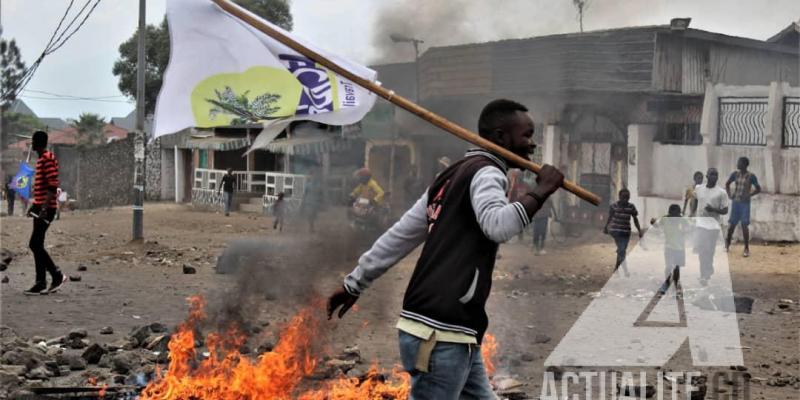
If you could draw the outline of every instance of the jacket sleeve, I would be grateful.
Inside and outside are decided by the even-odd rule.
[[[531,222],[523,205],[518,202],[510,203],[505,195],[508,184],[508,180],[501,170],[492,166],[482,167],[473,177],[470,186],[470,197],[475,216],[484,234],[491,240],[498,243],[502,243],[507,241],[518,234]]]
[[[360,295],[373,281],[381,276],[426,239],[428,227],[427,220],[427,190],[413,207],[402,216],[400,220],[396,223],[376,241],[370,249],[360,257],[356,267],[344,280],[344,285],[347,291],[354,295]]]

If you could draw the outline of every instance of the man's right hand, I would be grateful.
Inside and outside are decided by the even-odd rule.
[[[337,315],[340,318],[355,304],[359,297],[351,294],[343,287],[341,287],[329,297],[327,308],[328,319],[330,319],[337,308],[341,307]]]
[[[564,177],[561,172],[551,165],[545,163],[537,174],[537,179],[536,177],[537,184],[536,191],[542,195],[548,196],[555,192],[560,187],[563,185]]]

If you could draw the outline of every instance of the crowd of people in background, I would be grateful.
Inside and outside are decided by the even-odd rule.
[[[721,231],[722,215],[729,215],[727,233],[724,237],[725,250],[729,251],[737,225],[741,227],[744,247],[743,256],[750,257],[750,199],[762,191],[756,175],[749,171],[749,159],[741,156],[737,163],[737,170],[730,174],[723,188],[718,185],[719,174],[716,168],[709,168],[706,172],[696,171],[692,176],[693,183],[687,186],[683,194],[683,205],[671,204],[665,217],[650,220],[651,225],[662,227],[667,226],[673,237],[668,245],[672,254],[664,259],[675,260],[674,264],[667,267],[668,274],[677,273],[676,266],[685,264],[684,257],[676,255],[682,249],[674,235],[681,229],[673,228],[668,218],[703,217],[694,224],[694,251],[699,256],[702,283],[706,282],[713,273],[713,253]],[[625,259],[634,225],[640,239],[644,232],[638,218],[639,213],[635,205],[630,202],[631,195],[628,189],[623,188],[618,193],[618,199],[609,206],[609,213],[602,232],[613,237],[616,248],[614,271],[622,267],[624,275],[629,275]],[[317,218],[323,206],[323,193],[321,178],[318,171],[306,178],[298,210],[299,215],[307,224],[309,233],[315,231]],[[552,200],[548,200],[534,216],[530,224],[531,244],[535,256],[546,254],[545,243],[553,221],[558,219]],[[371,204],[381,205],[386,194],[366,167],[355,171],[356,186],[350,196],[351,206],[361,199],[371,199]],[[511,170],[508,175],[508,199],[512,202],[517,201],[532,189],[533,182],[529,173],[519,170]],[[223,213],[228,217],[232,207],[235,182],[233,171],[229,168],[219,183],[217,194],[223,193]],[[277,193],[277,199],[271,206],[274,229],[281,231],[289,212],[285,193]],[[417,168],[411,165],[408,175],[402,184],[406,200],[414,201],[415,194],[423,190]],[[13,179],[5,183],[5,193],[9,215],[13,215],[14,201]],[[448,157],[440,157],[437,161],[438,171],[445,170],[451,163]],[[66,194],[59,189],[58,196],[59,211],[67,201]],[[524,231],[518,235],[518,241],[523,242],[526,236]]]
[[[666,279],[661,293],[669,287],[670,282],[677,285],[680,267],[685,266],[685,240],[691,230],[694,252],[698,257],[700,268],[700,284],[706,286],[714,272],[714,256],[716,247],[721,235],[723,216],[728,215],[728,231],[724,238],[724,248],[726,252],[730,251],[733,235],[737,226],[741,225],[744,246],[743,257],[750,257],[750,237],[749,233],[751,202],[751,198],[762,191],[757,178],[749,169],[749,158],[742,157],[737,160],[737,170],[731,173],[725,183],[724,188],[718,185],[719,173],[716,168],[709,168],[706,172],[696,171],[693,175],[693,184],[685,189],[683,207],[678,204],[671,204],[664,217],[649,220],[652,225],[663,229],[665,238],[664,251]],[[631,221],[636,227],[640,238],[644,235],[638,219],[638,211],[630,201],[630,191],[623,189],[618,192],[618,201],[611,204],[608,217],[603,232],[613,237],[616,245],[616,260],[614,272],[621,266],[626,276],[630,275],[625,260],[626,253],[631,233]],[[689,224],[688,217],[695,217],[693,225]]]

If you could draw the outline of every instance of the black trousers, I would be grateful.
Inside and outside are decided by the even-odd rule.
[[[35,263],[36,275],[36,284],[46,284],[46,273],[49,273],[53,279],[61,273],[46,250],[44,243],[47,231],[55,215],[56,209],[52,208],[47,210],[47,215],[46,219],[38,218],[33,217],[33,231],[29,243],[29,247],[33,253]]]
[[[9,216],[13,216],[14,212],[14,208],[16,193],[12,191],[10,191],[7,195],[7,212]]]

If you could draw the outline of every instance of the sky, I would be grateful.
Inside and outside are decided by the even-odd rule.
[[[294,20],[294,33],[326,50],[365,64],[413,60],[413,52],[407,44],[392,44],[387,33],[395,32],[413,36],[426,41],[422,50],[431,46],[527,37],[579,31],[573,0],[291,0],[291,8]],[[122,96],[117,87],[118,79],[111,73],[113,64],[119,56],[117,47],[134,33],[138,22],[138,0],[102,0],[86,23],[67,44],[44,60],[22,97],[39,117],[77,118],[82,112],[94,112],[106,118],[125,116],[135,107],[132,100]],[[634,26],[668,24],[672,17],[692,17],[691,28],[765,40],[800,18],[800,0],[590,0],[584,18],[584,30],[592,30]],[[15,39],[27,65],[38,57],[67,6],[69,0],[0,0],[4,39]],[[164,16],[166,0],[147,0],[147,24],[158,24]],[[82,97],[105,97],[102,101],[54,100],[40,91]],[[86,0],[76,0],[72,10],[83,5]]]

